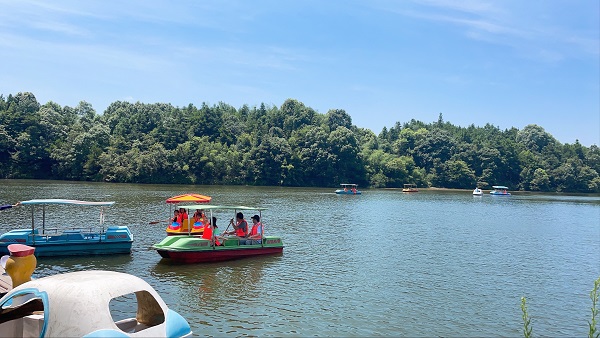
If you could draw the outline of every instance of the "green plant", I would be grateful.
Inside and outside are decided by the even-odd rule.
[[[523,332],[525,338],[531,338],[532,328],[530,324],[530,319],[528,315],[526,302],[526,298],[525,297],[521,297],[521,307],[523,314],[522,316],[524,324]]]
[[[600,286],[600,276],[594,283],[594,287],[590,293],[590,297],[592,301],[592,315],[591,322],[588,322],[589,326],[589,333],[588,338],[596,338],[600,337],[600,332],[596,329],[596,325],[597,321],[596,318],[598,314],[597,301],[598,303],[598,290]]]
[[[590,297],[592,301],[592,317],[590,322],[588,322],[589,326],[589,331],[588,338],[600,338],[600,333],[596,327],[597,322],[597,318],[599,311],[597,307],[599,295],[600,283],[600,276],[595,280],[593,289],[590,293]],[[527,311],[526,298],[521,296],[521,308],[523,313],[522,318],[523,318],[524,326],[523,332],[525,338],[531,338],[532,329],[529,316]]]

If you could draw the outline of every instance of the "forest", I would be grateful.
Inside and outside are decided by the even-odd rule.
[[[476,185],[487,190],[492,185],[506,185],[512,190],[555,192],[600,193],[600,150],[597,145],[562,144],[540,126],[532,124],[520,130],[516,128],[501,130],[493,125],[460,127],[445,121],[440,113],[438,120],[427,123],[414,119],[385,128],[377,135],[373,131],[353,125],[350,115],[341,109],[331,109],[326,114],[319,113],[295,99],[288,99],[279,107],[267,105],[234,107],[222,102],[211,105],[177,107],[167,103],[146,104],[117,101],[110,104],[102,114],[98,114],[89,103],[82,101],[75,107],[63,106],[51,101],[41,105],[31,91],[0,96],[0,179],[42,179],[133,183],[337,187],[341,183],[357,183],[360,187],[397,188],[406,183],[413,183],[420,187],[473,189]]]

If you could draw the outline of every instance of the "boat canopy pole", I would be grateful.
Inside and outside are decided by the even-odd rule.
[[[264,235],[265,227],[262,216],[261,210],[257,210],[259,211],[259,217],[261,221],[261,225],[262,229],[261,230],[261,247],[264,247]]]
[[[104,221],[104,217],[103,210],[104,212],[104,207],[101,207],[100,210],[100,227],[101,227],[100,231],[99,242],[102,242],[102,233],[104,233],[104,225],[103,227]]]
[[[214,251],[216,249],[215,246],[215,224],[212,224],[213,217],[212,214],[212,209],[210,209],[210,219],[205,221],[210,222],[212,231],[211,236],[212,246]],[[207,228],[203,229],[206,230],[206,229]]]
[[[34,212],[35,206],[32,206],[31,208],[32,218],[31,216],[32,222],[32,234],[31,232],[32,240],[32,241],[35,246],[35,237],[34,230],[35,232],[34,217]]]
[[[43,213],[42,211],[43,217],[43,221],[42,225],[43,229],[42,230],[42,234],[45,235],[45,204],[43,204],[42,207]]]
[[[191,224],[191,220],[188,213],[189,209],[186,212],[186,213],[188,217],[188,236],[191,236],[191,232],[193,225]],[[182,218],[182,227],[184,220],[182,216]]]

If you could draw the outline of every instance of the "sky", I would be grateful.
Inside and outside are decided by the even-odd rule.
[[[178,106],[226,103],[235,107],[269,105],[279,107],[288,99],[295,99],[323,115],[331,109],[342,109],[352,117],[353,124],[379,134],[383,128],[415,119],[427,123],[437,121],[440,113],[445,121],[463,127],[491,124],[503,130],[537,124],[562,143],[600,144],[600,2],[596,0],[300,0],[292,1],[270,0],[130,0],[56,0],[0,0],[0,92],[4,97],[21,92],[32,92],[41,104],[52,101],[62,106],[74,107],[81,101],[89,102],[99,114],[112,102],[170,103]]]

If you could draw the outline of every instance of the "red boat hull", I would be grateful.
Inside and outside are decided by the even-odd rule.
[[[245,248],[239,249],[217,250],[189,251],[183,251],[157,250],[161,257],[170,259],[174,263],[181,263],[185,264],[192,263],[215,262],[238,259],[262,255],[279,254],[283,252],[283,247],[263,247],[261,248]]]

